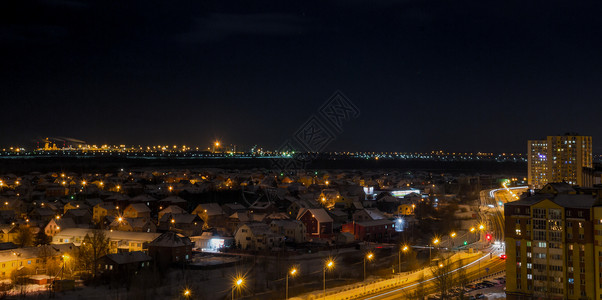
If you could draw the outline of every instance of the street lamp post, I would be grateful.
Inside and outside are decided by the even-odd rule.
[[[234,300],[234,291],[235,289],[239,289],[240,287],[243,283],[243,279],[239,277],[239,278],[236,279],[232,288],[232,300]]]
[[[401,272],[401,253],[404,252],[404,253],[408,251],[409,247],[406,245],[405,245],[399,250],[402,250],[398,252],[398,270],[400,274]]]
[[[284,299],[288,300],[288,291],[289,285],[288,286],[289,273],[292,277],[293,276],[297,273],[297,269],[296,268],[292,268],[288,273],[287,271],[286,280],[286,298]]]
[[[429,265],[431,264],[432,260],[432,256],[431,251],[433,247],[439,243],[439,239],[437,238],[436,238],[432,241],[432,245],[429,245]]]
[[[368,253],[364,258],[364,265],[363,263],[364,268],[364,272],[363,275],[364,273],[363,279],[365,282],[366,276],[366,261],[368,260],[372,260],[373,256],[373,253]]]
[[[65,254],[66,255],[62,255],[63,262],[63,266],[61,274],[61,279],[64,279],[64,271],[66,267],[66,262],[69,257],[69,256]]]
[[[328,269],[330,269],[334,267],[334,261],[332,260],[328,260],[325,264],[323,270],[323,298],[325,298],[326,294],[326,285],[325,281],[326,271]]]
[[[451,239],[451,243],[452,249],[455,245],[455,240],[456,234],[455,232],[451,232],[450,235]]]

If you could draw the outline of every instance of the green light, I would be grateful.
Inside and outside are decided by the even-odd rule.
[[[467,245],[467,241],[463,241],[465,242],[462,244]]]

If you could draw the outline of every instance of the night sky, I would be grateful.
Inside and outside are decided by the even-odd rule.
[[[327,149],[351,151],[449,151],[526,152],[526,140],[570,132],[594,136],[594,152],[602,153],[602,4],[576,3],[572,1],[377,1],[189,1],[16,1],[0,2],[0,145],[25,145],[37,137],[66,136],[84,140],[92,144],[174,144],[206,147],[215,138],[247,148],[255,144],[273,150],[289,137],[337,90],[342,91],[361,111],[359,118],[347,122]]]

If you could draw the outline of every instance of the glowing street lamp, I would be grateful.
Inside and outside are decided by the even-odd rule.
[[[232,289],[232,300],[234,300],[234,291],[235,289],[240,290],[244,282],[244,279],[241,277],[237,277],[236,279],[235,277],[234,283]]]
[[[189,289],[185,289],[183,292],[183,296],[187,299],[191,296],[191,291]]]
[[[65,254],[61,256],[63,261],[63,266],[62,270],[61,279],[64,279],[64,272],[66,264],[66,262],[70,257],[66,254]]]
[[[400,251],[398,253],[398,270],[400,274],[401,272],[401,254],[402,252],[406,253],[409,249],[409,246],[407,245],[403,245],[402,247],[401,245]]]
[[[334,268],[334,262],[332,259],[328,259],[330,260],[326,261],[323,269],[323,296],[325,299],[326,291],[326,284],[325,282],[326,270]]]
[[[364,282],[366,278],[366,262],[367,260],[370,261],[372,260],[374,256],[373,253],[369,252],[369,254],[368,252],[364,258],[363,263],[364,269],[363,278]]]
[[[297,272],[297,269],[293,267],[288,273],[287,271],[286,278],[286,295],[285,300],[288,300],[288,287],[289,287],[288,283],[289,275],[291,276],[295,276]]]
[[[433,247],[439,243],[441,241],[437,238],[435,238],[432,242],[431,246],[429,248],[429,266],[432,259],[432,255],[431,251]]]

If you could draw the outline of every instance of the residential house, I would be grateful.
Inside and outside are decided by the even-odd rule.
[[[3,243],[9,242],[13,242],[18,232],[18,227],[19,226],[2,224],[1,226],[0,224],[0,242],[5,242]]]
[[[187,201],[177,196],[173,195],[159,201],[159,210],[160,210],[171,205],[179,206],[179,207],[183,209],[187,209],[188,203]]]
[[[262,213],[263,214],[253,214],[247,211],[243,212],[236,212],[229,217],[227,221],[226,228],[229,232],[233,234],[240,225],[240,224],[250,222],[263,222],[267,215]]]
[[[330,238],[333,233],[333,220],[323,208],[317,209],[303,209],[298,213],[297,220],[300,220],[305,225],[308,237],[317,238]]]
[[[145,218],[150,220],[150,217],[151,211],[147,205],[143,203],[134,203],[129,205],[125,208],[123,213],[123,217],[130,218]]]
[[[360,222],[377,220],[386,219],[384,215],[377,209],[363,209],[355,212],[352,217],[352,220],[356,222]]]
[[[146,269],[150,269],[152,257],[141,251],[132,251],[134,252],[113,253],[105,255],[98,260],[100,275],[106,279],[110,279],[125,282],[131,280],[131,276]]]
[[[285,242],[298,243],[302,243],[306,242],[306,238],[307,234],[305,226],[301,221],[297,220],[273,220],[270,224],[270,228],[273,232],[285,236]]]
[[[391,241],[392,237],[395,233],[395,226],[394,222],[386,219],[377,219],[379,220],[374,220],[359,222],[353,222],[344,224],[342,228],[342,232],[347,232],[353,234],[357,240],[373,242],[386,242]]]
[[[199,204],[191,213],[198,215],[205,223],[207,227],[226,227],[226,216],[224,212],[220,206],[216,203],[207,203],[205,204]]]
[[[22,268],[27,268],[33,271],[46,268],[44,261],[48,261],[50,259],[60,261],[63,255],[72,253],[76,249],[73,244],[68,244],[44,246],[43,247],[48,247],[49,251],[45,254],[49,256],[42,257],[41,247],[34,247],[19,248],[8,250],[4,250],[0,251],[0,278],[9,278],[14,271],[24,269]]]
[[[87,209],[70,209],[62,216],[65,218],[72,218],[75,223],[77,224],[84,225],[88,225],[90,224],[92,219],[92,215],[90,213]]]
[[[224,212],[227,216],[229,216],[237,212],[243,212],[247,211],[247,208],[244,206],[238,203],[226,203],[221,206]]]
[[[236,246],[245,250],[270,250],[276,247],[281,247],[284,243],[284,236],[280,234],[273,232],[267,224],[263,223],[244,223],[239,226],[234,235]]]
[[[119,218],[114,218],[112,222],[107,226],[112,230],[124,231],[137,232],[149,232],[154,233],[157,231],[157,227],[154,223],[149,220],[145,218],[129,218],[117,217]]]
[[[46,235],[51,237],[55,235],[61,231],[62,230],[69,228],[77,228],[77,226],[73,220],[74,219],[68,218],[54,218],[49,221],[47,225],[45,226],[44,231]]]
[[[187,262],[191,259],[193,244],[189,238],[183,235],[173,232],[165,232],[148,244],[148,253],[153,259],[155,263],[160,269],[164,269],[173,264],[179,264]]]
[[[160,220],[163,216],[165,214],[183,214],[188,212],[179,206],[173,205],[171,205],[167,207],[158,212],[158,220]]]
[[[158,229],[162,231],[174,231],[189,236],[197,235],[202,233],[204,221],[197,215],[193,214],[183,213],[185,214],[164,214],[159,221]]]
[[[89,206],[83,203],[75,202],[70,202],[66,204],[65,204],[63,208],[63,213],[67,213],[68,210],[75,209],[84,209],[88,210],[89,208]]]
[[[35,208],[29,215],[29,219],[36,220],[44,222],[48,222],[53,218],[57,215],[56,214],[52,209],[44,207],[37,207],[39,208]]]
[[[119,212],[117,206],[111,203],[105,202],[103,203],[97,204],[97,205],[93,207],[93,219],[94,223],[98,223],[102,220],[107,216],[118,216]]]
[[[102,230],[109,240],[109,253],[139,251],[143,251],[147,249],[147,244],[157,238],[160,234],[156,233],[138,232],[132,232],[109,230]],[[72,243],[77,246],[80,246],[85,240],[85,239],[94,234],[94,229],[80,228],[70,228],[61,231],[52,237],[52,244],[63,244]]]

